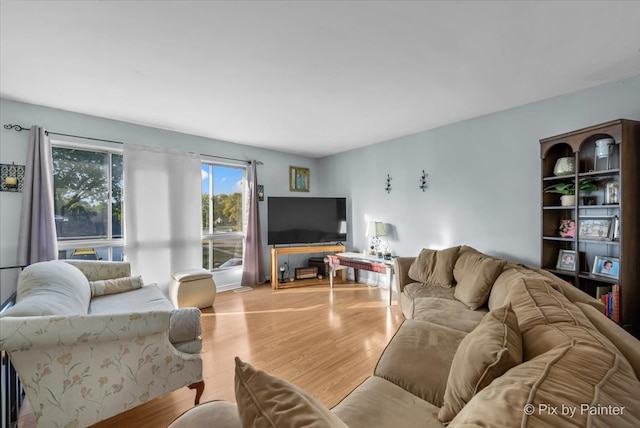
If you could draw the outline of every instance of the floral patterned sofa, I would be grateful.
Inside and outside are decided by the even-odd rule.
[[[176,309],[155,284],[144,285],[140,277],[131,277],[130,265],[125,262],[78,261],[51,261],[29,265],[18,278],[16,304],[0,317],[0,348],[8,352],[21,380],[38,426],[87,426],[127,410],[173,390],[186,386],[196,389],[196,405],[204,389],[202,374],[200,310],[196,308]]]

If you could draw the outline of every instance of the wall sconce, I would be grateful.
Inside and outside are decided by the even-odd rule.
[[[426,178],[428,175],[428,173],[427,175],[423,169],[422,171],[422,175],[420,178],[420,183],[419,188],[424,192],[427,187],[426,182]]]
[[[259,183],[258,188],[258,200],[260,201],[264,201],[264,185],[260,185]]]
[[[0,164],[0,191],[18,192],[22,192],[25,173],[25,166],[21,165],[16,165],[13,161],[12,164]]]
[[[385,191],[388,193],[390,193],[391,189],[391,181],[392,179],[388,173],[387,175],[385,187]]]

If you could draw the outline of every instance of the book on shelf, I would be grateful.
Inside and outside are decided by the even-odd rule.
[[[613,318],[616,323],[620,323],[620,301],[619,284],[615,284],[613,287],[614,314],[614,318]]]
[[[605,315],[617,323],[621,322],[620,321],[620,301],[619,284],[614,284],[612,290],[605,293],[601,295],[601,301],[603,302],[605,310]]]

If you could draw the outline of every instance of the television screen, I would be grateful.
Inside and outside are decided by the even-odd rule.
[[[300,197],[268,197],[268,245],[285,244],[299,244],[333,242],[346,242],[347,231],[346,198]]]

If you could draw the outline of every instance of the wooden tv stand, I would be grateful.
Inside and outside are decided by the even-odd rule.
[[[293,254],[316,253],[323,253],[330,252],[334,253],[347,251],[344,245],[319,245],[315,246],[304,246],[282,247],[272,247],[270,254],[270,265],[271,285],[272,289],[288,288],[315,285],[329,285],[329,278],[317,279],[319,278],[312,279],[296,280],[292,282],[288,281],[282,284],[279,283],[279,273],[278,258],[280,255]],[[346,281],[346,273],[343,269],[341,272],[343,282]]]

